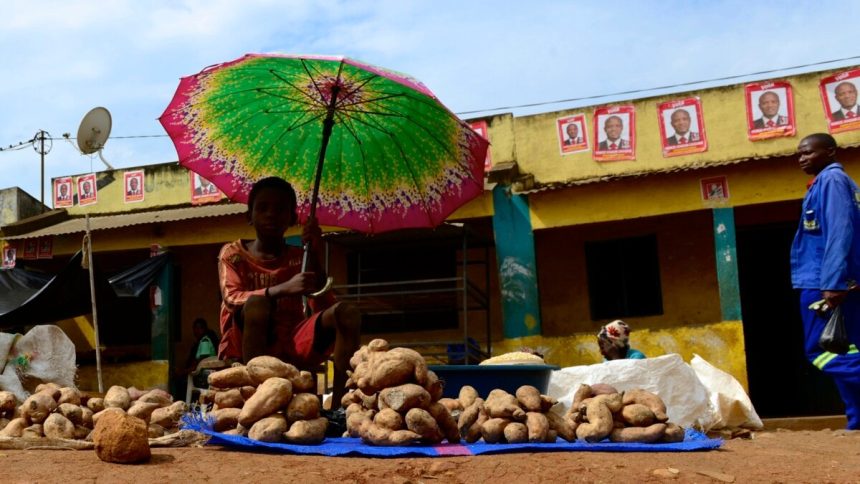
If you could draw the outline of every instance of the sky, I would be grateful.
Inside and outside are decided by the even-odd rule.
[[[40,199],[40,155],[27,142],[41,129],[55,138],[44,162],[45,198],[50,206],[50,178],[106,169],[96,155],[82,155],[62,134],[75,135],[83,115],[98,105],[110,110],[114,127],[102,155],[115,169],[176,161],[176,151],[157,120],[173,96],[180,78],[248,53],[282,52],[344,55],[411,75],[426,84],[448,108],[466,118],[505,112],[524,115],[774,77],[860,64],[860,58],[726,81],[581,101],[552,102],[733,76],[860,56],[853,23],[860,15],[860,2],[832,1],[757,2],[739,1],[625,1],[607,2],[523,0],[468,1],[338,0],[39,1],[3,0],[0,9],[0,150],[0,189],[17,186]]]

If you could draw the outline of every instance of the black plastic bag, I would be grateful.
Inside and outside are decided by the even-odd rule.
[[[841,306],[837,306],[831,313],[830,317],[819,339],[818,345],[824,350],[832,353],[841,354],[847,354],[850,345],[848,338]]]

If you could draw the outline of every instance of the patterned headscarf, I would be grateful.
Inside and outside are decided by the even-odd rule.
[[[630,330],[629,326],[624,322],[620,320],[616,320],[607,324],[601,328],[598,334],[598,338],[610,342],[615,346],[622,349],[628,346]]]

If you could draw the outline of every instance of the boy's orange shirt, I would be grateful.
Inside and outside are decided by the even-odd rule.
[[[218,356],[222,359],[233,358],[242,359],[241,331],[234,322],[234,313],[253,295],[264,296],[266,288],[285,282],[301,272],[303,249],[289,245],[279,258],[270,260],[262,260],[254,257],[247,249],[241,239],[224,245],[218,257],[219,282],[222,298],[220,317],[220,326],[222,337],[218,350]],[[301,297],[283,297],[278,299],[273,324],[280,326],[292,327],[302,322],[305,318]],[[316,312],[332,305],[335,298],[329,293],[323,297],[309,300],[312,311]],[[274,334],[284,334],[277,330]]]

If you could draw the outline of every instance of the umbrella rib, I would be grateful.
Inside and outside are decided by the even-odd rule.
[[[341,125],[345,127],[350,134],[355,139],[361,154],[361,165],[365,175],[362,178],[364,185],[364,195],[369,197],[370,192],[367,162],[363,144],[357,133],[351,123],[352,119],[348,117],[345,120],[339,111],[335,115],[340,119]],[[369,217],[368,223],[370,227],[370,233],[373,233],[373,220]]]
[[[316,99],[308,93],[301,89],[285,78],[281,76],[278,72],[272,69],[269,69],[269,72],[275,77],[295,90],[301,93],[307,97],[311,101],[310,105],[311,104],[324,107],[325,106],[322,100],[323,96],[317,85],[315,80],[307,70],[305,69],[312,83],[320,95],[320,99]]]
[[[317,115],[310,119],[300,124],[292,123],[294,124],[283,130],[276,140],[270,145],[260,158],[261,163],[269,157],[271,153],[274,148],[281,140],[285,136],[290,132],[299,127],[308,124],[321,118],[321,115],[317,114]],[[272,124],[268,126],[272,126],[276,123],[272,123]]]

